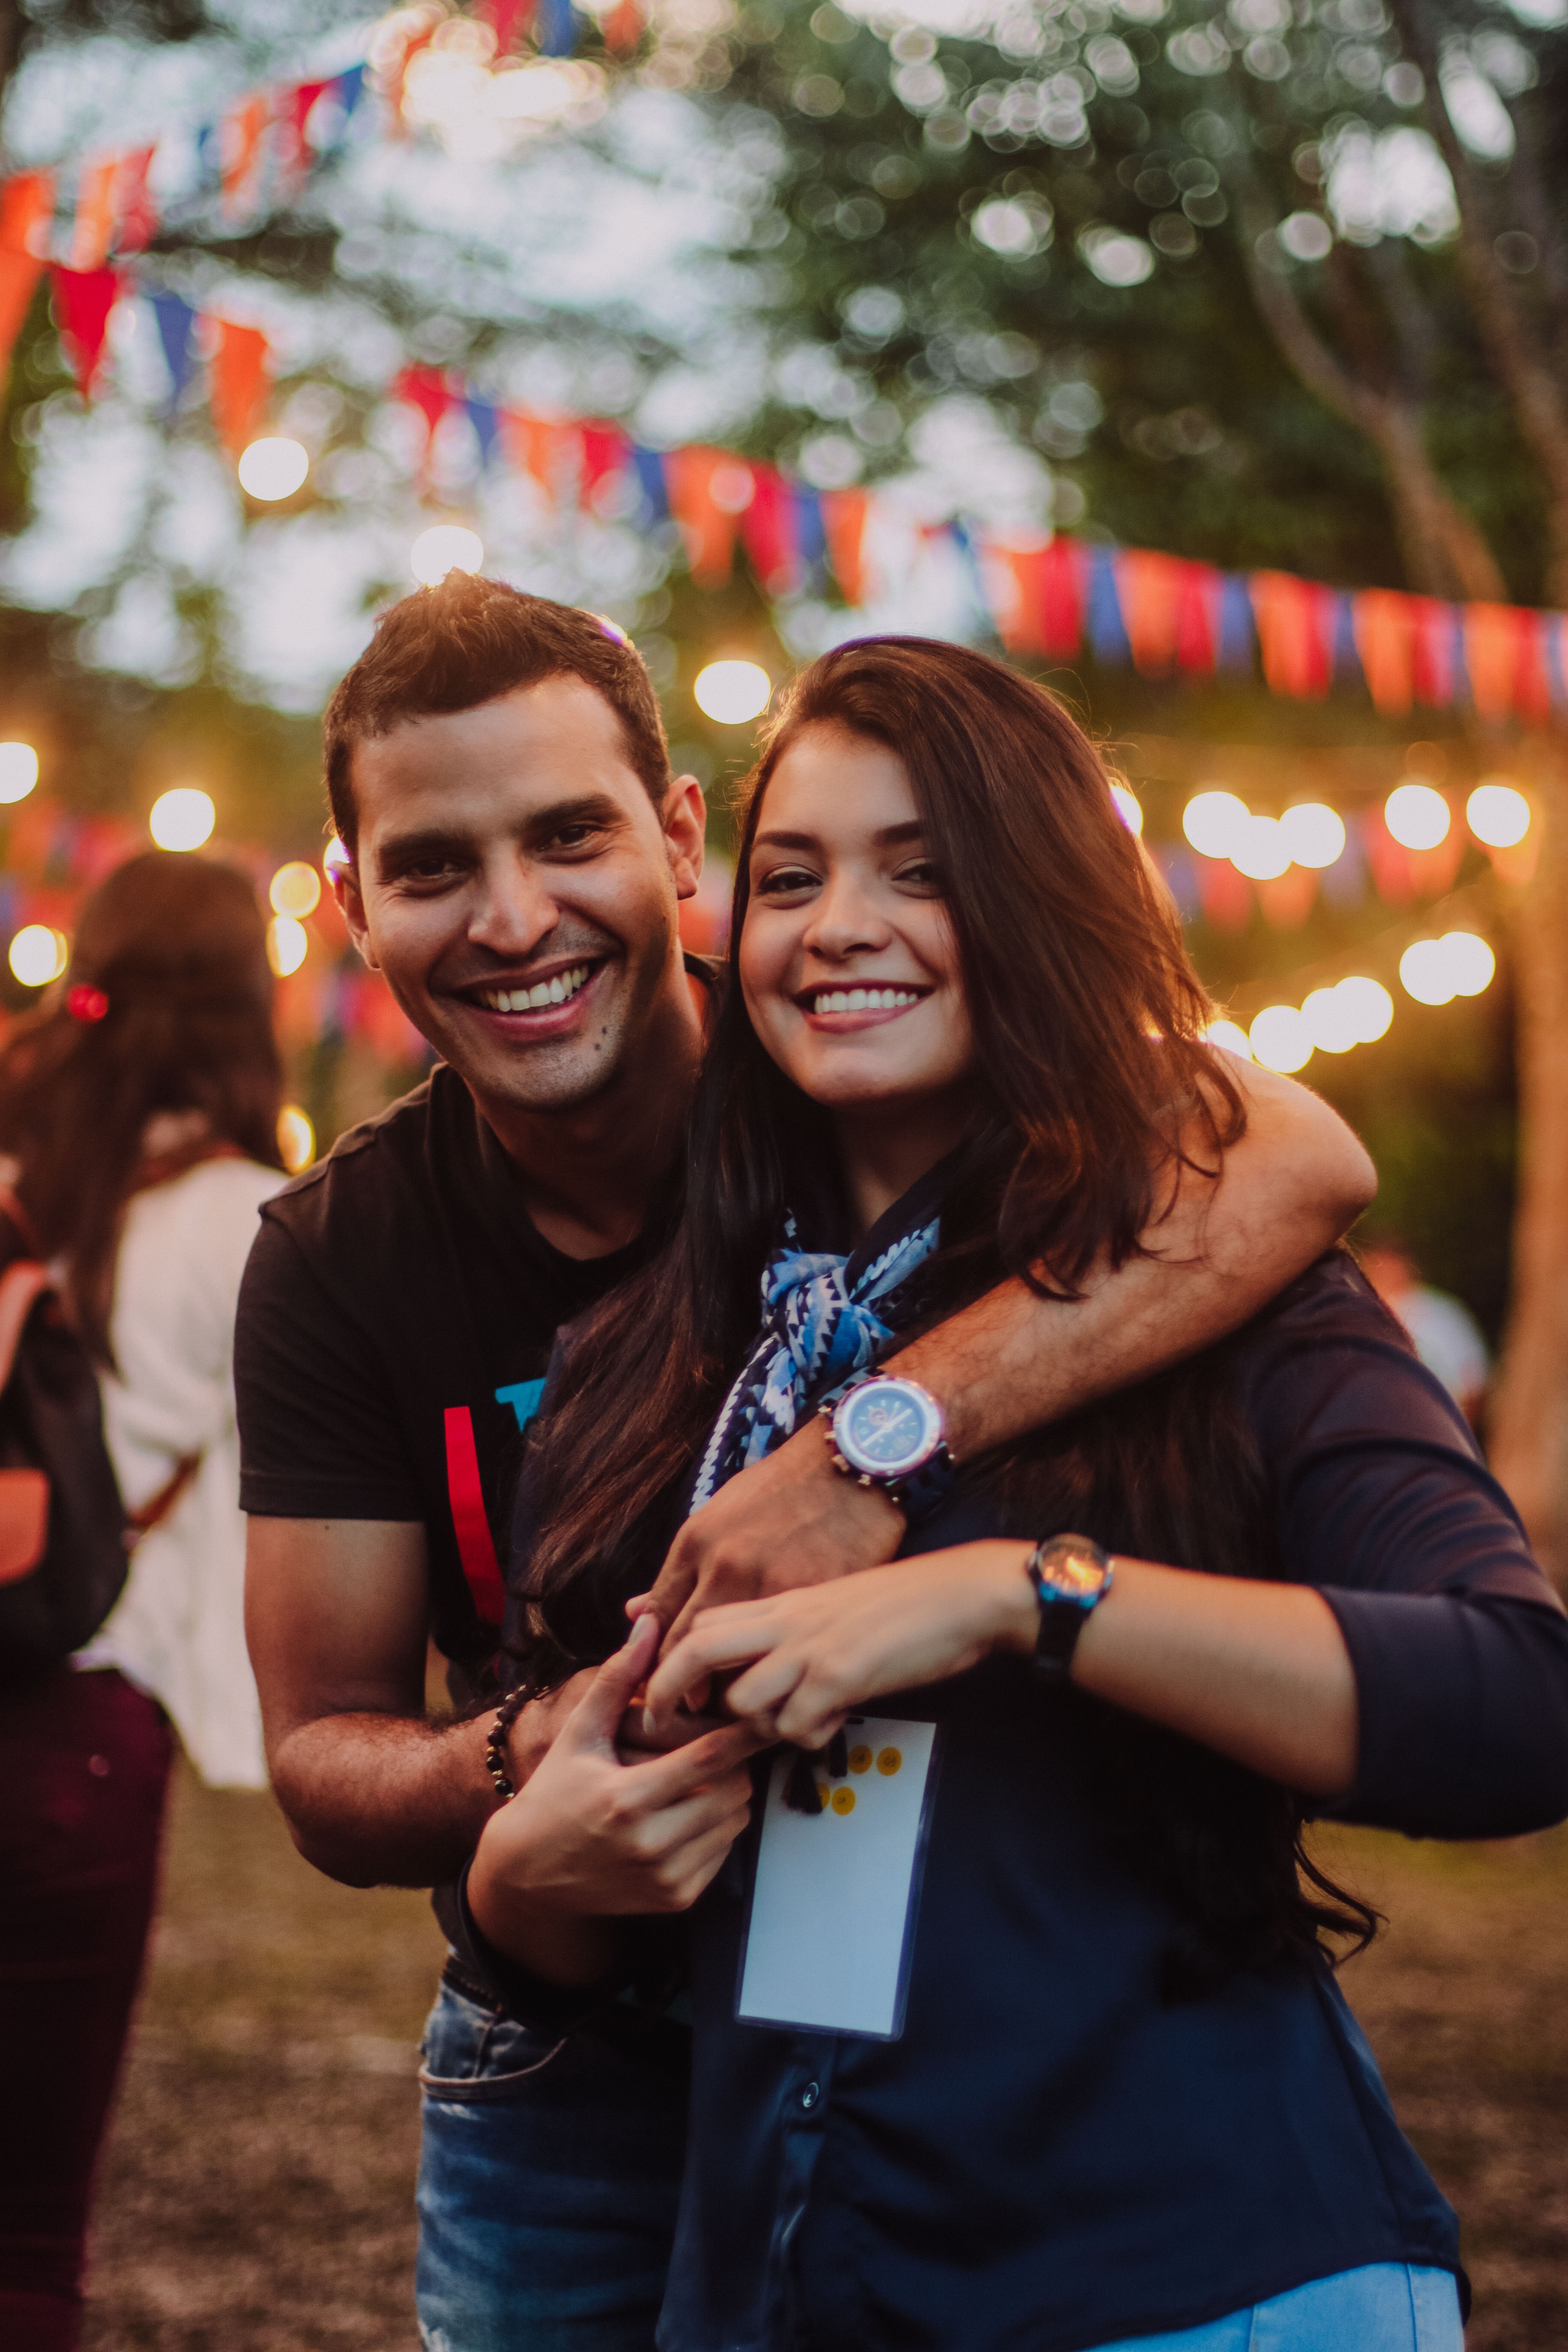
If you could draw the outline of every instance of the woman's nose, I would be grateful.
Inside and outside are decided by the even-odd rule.
[[[874,950],[886,944],[890,931],[869,895],[850,876],[832,877],[816,903],[802,944],[823,955],[838,960],[859,950]]]

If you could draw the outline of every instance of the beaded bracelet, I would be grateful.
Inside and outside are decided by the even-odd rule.
[[[485,1762],[498,1793],[504,1800],[510,1800],[518,1792],[510,1776],[506,1744],[508,1733],[529,1696],[526,1685],[519,1685],[509,1693],[498,1707],[486,1746]]]

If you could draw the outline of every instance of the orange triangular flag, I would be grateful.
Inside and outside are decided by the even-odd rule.
[[[30,254],[0,248],[0,390],[8,379],[10,354],[29,310],[37,281],[45,266],[42,260]]]
[[[690,447],[668,452],[665,458],[666,487],[670,510],[684,536],[690,575],[700,585],[715,585],[728,579],[731,573],[737,516],[751,500],[750,469],[730,454],[714,448]]]
[[[216,320],[217,341],[211,365],[211,408],[219,436],[237,457],[257,435],[264,415],[270,387],[269,348],[265,334],[257,329],[225,320]]]
[[[1410,599],[1401,592],[1374,589],[1360,593],[1352,598],[1352,628],[1357,650],[1373,705],[1380,713],[1395,714],[1409,710],[1413,697],[1415,614]]]
[[[116,190],[121,170],[121,158],[116,155],[83,166],[79,181],[69,258],[71,268],[81,273],[100,268],[110,257],[116,218]]]
[[[853,607],[864,603],[867,586],[864,553],[864,538],[870,495],[863,489],[847,488],[822,493],[821,502],[824,533],[831,569],[846,604]]]
[[[46,258],[47,231],[54,212],[55,179],[51,172],[38,170],[14,174],[0,185],[0,248]]]
[[[1518,609],[1499,603],[1475,603],[1464,607],[1465,659],[1475,709],[1482,718],[1494,722],[1507,719],[1513,707],[1521,648]]]
[[[221,178],[224,214],[231,218],[244,214],[251,202],[258,152],[271,114],[271,100],[262,94],[242,100],[226,115],[222,128]]]
[[[1114,556],[1116,582],[1131,650],[1136,666],[1146,674],[1169,670],[1174,659],[1178,610],[1184,566],[1180,559],[1157,551],[1126,550]]]

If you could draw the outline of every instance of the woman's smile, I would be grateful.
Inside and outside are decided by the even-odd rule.
[[[795,1000],[811,1027],[821,1034],[842,1035],[887,1024],[925,1002],[932,993],[931,986],[857,979],[852,982],[814,983],[796,992]]]

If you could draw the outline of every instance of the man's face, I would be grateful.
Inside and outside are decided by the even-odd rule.
[[[616,712],[586,681],[563,675],[460,712],[419,719],[353,748],[352,780],[359,826],[354,867],[342,877],[339,897],[361,953],[384,975],[405,1013],[486,1106],[528,1112],[564,1109],[589,1100],[613,1083],[671,991],[684,988],[677,930],[677,901],[695,893],[702,862],[703,802],[694,779],[678,781],[658,810],[630,763]]]

